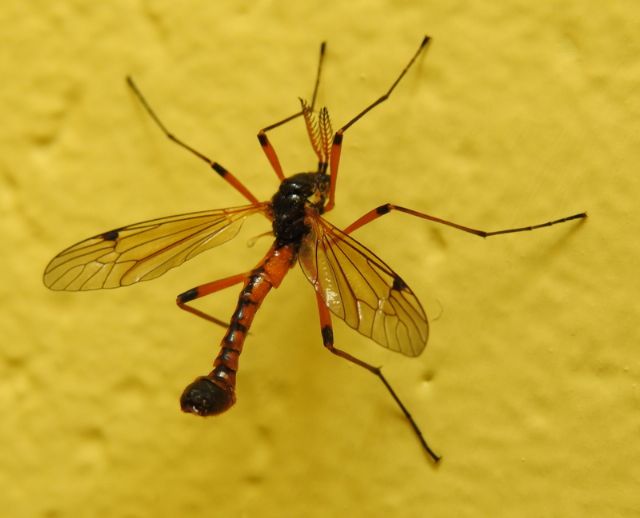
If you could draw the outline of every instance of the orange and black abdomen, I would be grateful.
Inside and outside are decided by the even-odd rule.
[[[249,275],[245,281],[227,331],[221,342],[221,349],[214,362],[214,369],[206,376],[199,377],[185,389],[181,397],[181,407],[183,411],[204,416],[220,414],[232,406],[236,402],[235,389],[239,359],[245,339],[256,313],[262,302],[271,289],[278,286],[296,259],[295,245],[278,246],[274,245],[260,263]]]

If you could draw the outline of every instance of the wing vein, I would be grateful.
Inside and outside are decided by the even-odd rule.
[[[301,244],[298,258],[305,275],[321,296],[328,309],[351,327],[383,346],[410,356],[418,355],[425,347],[428,337],[428,320],[420,303],[411,290],[393,270],[373,252],[349,235],[344,233],[316,214],[308,213],[311,230]]]

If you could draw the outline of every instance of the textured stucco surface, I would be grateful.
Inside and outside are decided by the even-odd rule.
[[[482,2],[456,1],[194,2],[3,1],[0,7],[0,177],[1,289],[0,406],[0,510],[10,517],[277,516],[583,517],[636,516],[640,513],[640,351],[638,345],[638,213],[640,146],[640,4],[636,1]],[[41,271],[54,253],[80,239],[112,227],[156,216],[241,204],[243,200],[199,162],[164,140],[125,88],[124,76],[132,73],[169,126],[183,138],[224,164],[264,198],[275,190],[275,179],[255,140],[257,129],[297,109],[297,96],[309,96],[319,41],[329,41],[320,101],[329,106],[336,127],[385,90],[427,32],[434,43],[390,99],[346,134],[334,224],[345,225],[371,208],[389,201],[486,229],[534,223],[587,209],[589,221],[531,233],[484,240],[399,215],[389,215],[356,235],[394,266],[422,299],[433,320],[430,343],[424,355],[414,360],[387,353],[343,325],[336,325],[336,343],[373,364],[381,364],[444,462],[436,469],[427,462],[411,432],[378,381],[322,350],[312,289],[297,270],[265,302],[246,345],[240,370],[237,406],[221,418],[202,420],[180,413],[177,400],[184,385],[207,370],[223,331],[176,309],[173,296],[192,286],[253,267],[269,244],[264,238],[248,249],[247,239],[266,230],[260,221],[248,225],[236,241],[196,259],[156,281],[120,290],[70,294],[49,292],[41,285]],[[299,123],[272,135],[288,174],[313,167],[314,159]],[[232,289],[201,306],[218,315],[229,314],[237,293]]]

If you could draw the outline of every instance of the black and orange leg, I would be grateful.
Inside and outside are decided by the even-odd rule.
[[[287,117],[277,122],[263,128],[259,131],[257,137],[262,148],[266,156],[280,181],[284,180],[284,175],[283,170],[276,153],[266,134],[269,131],[285,124],[303,115],[304,110],[300,110],[294,114]],[[314,108],[320,81],[322,66],[326,47],[326,43],[322,41],[320,48],[320,52],[315,83],[310,108]]]
[[[528,231],[534,230],[555,225],[573,220],[586,218],[587,214],[584,212],[539,224],[493,231],[485,231],[465,226],[424,213],[403,207],[387,203],[376,208],[368,212],[344,229],[343,232],[348,234],[386,214],[394,210],[400,212],[455,228],[459,230],[479,236],[484,238],[496,235]]]
[[[252,205],[258,205],[260,201],[247,189],[245,185],[241,182],[230,172],[217,162],[212,160],[183,141],[170,132],[151,107],[131,77],[127,76],[126,80],[128,85],[149,115],[152,119],[165,135],[168,139],[207,163],[218,175],[226,181],[248,200]]]
[[[425,36],[422,41],[418,49],[385,94],[369,105],[344,125],[335,133],[332,144],[330,158],[330,189],[328,202],[325,207],[325,211],[331,210],[335,203],[335,194],[338,170],[342,146],[343,136],[344,132],[371,110],[389,98],[390,95],[424,49],[428,44],[430,40],[430,36]]]
[[[219,325],[225,328],[229,328],[229,323],[208,314],[194,307],[188,305],[188,302],[198,299],[234,285],[243,282],[248,278],[250,274],[243,273],[201,285],[186,291],[177,296],[176,301],[179,308],[215,324]]]
[[[412,416],[383,375],[380,367],[375,367],[353,356],[346,352],[334,347],[334,340],[330,312],[323,300],[320,294],[316,292],[317,303],[319,312],[323,345],[332,353],[340,357],[365,369],[375,375],[382,382],[405,416],[419,440],[422,447],[435,463],[439,462],[440,458],[430,447],[426,441],[421,431]]]

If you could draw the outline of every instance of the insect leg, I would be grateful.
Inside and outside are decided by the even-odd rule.
[[[284,180],[284,174],[280,163],[276,153],[266,134],[269,131],[295,119],[303,114],[305,110],[300,111],[277,122],[263,128],[259,131],[257,137],[262,148],[276,174],[281,181]],[[310,108],[313,110],[315,103],[320,80],[321,71],[325,53],[326,43],[322,41],[320,48],[320,53],[311,104]]]
[[[329,309],[326,306],[320,294],[316,291],[316,296],[320,319],[322,337],[324,347],[334,354],[369,371],[379,378],[402,411],[427,454],[437,463],[441,458],[430,447],[427,443],[421,431],[412,416],[397,395],[382,373],[380,367],[375,367],[353,356],[346,352],[334,347],[333,331]]]
[[[577,219],[582,219],[587,217],[586,212],[580,213],[554,220],[539,224],[515,228],[506,229],[494,231],[485,231],[465,226],[424,213],[410,209],[387,203],[376,208],[368,212],[344,229],[343,232],[348,234],[382,216],[394,210],[405,213],[431,221],[449,226],[465,232],[486,238],[495,235],[529,231],[558,224]]]
[[[213,170],[233,187],[249,201],[255,205],[259,204],[257,198],[230,172],[217,162],[215,162],[180,139],[168,130],[147,101],[131,77],[127,76],[126,80],[128,85],[149,115],[152,119],[165,135],[168,139],[207,163]]]
[[[215,324],[219,325],[225,328],[229,328],[229,323],[207,314],[202,311],[187,304],[189,302],[216,292],[244,281],[248,278],[249,274],[243,273],[201,285],[186,291],[177,296],[176,301],[179,308]]]
[[[396,79],[387,92],[380,97],[364,109],[344,125],[335,133],[331,149],[330,160],[330,190],[328,203],[325,207],[325,211],[331,210],[335,202],[335,190],[341,151],[343,136],[344,132],[356,122],[376,106],[387,100],[397,85],[407,72],[418,56],[428,44],[430,40],[430,36],[425,36],[422,41],[418,49]]]

